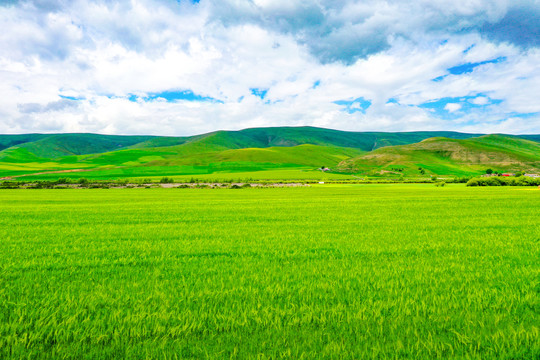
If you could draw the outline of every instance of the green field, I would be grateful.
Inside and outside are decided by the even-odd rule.
[[[432,185],[327,185],[308,188],[237,189],[0,190],[0,358],[130,359],[219,358],[363,359],[372,358],[538,359],[540,355],[540,190],[528,188],[468,188],[457,185],[438,188]]]

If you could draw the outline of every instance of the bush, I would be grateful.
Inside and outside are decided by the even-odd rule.
[[[44,181],[37,181],[29,186],[28,185],[28,189],[50,189],[54,188],[54,182]]]
[[[174,183],[174,179],[172,178],[167,177],[163,177],[160,179],[160,183],[164,184],[169,183]]]
[[[522,176],[518,177],[500,177],[478,178],[473,178],[468,181],[466,186],[536,186],[540,185],[540,178],[534,178]]]
[[[0,183],[0,189],[15,189],[19,188],[19,183],[15,181],[4,181]]]

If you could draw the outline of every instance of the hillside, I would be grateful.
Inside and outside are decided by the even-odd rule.
[[[244,134],[268,146],[293,146],[302,144],[327,145],[343,147],[356,148],[364,151],[368,151],[385,146],[409,144],[414,143],[431,137],[440,136],[462,139],[473,137],[479,135],[454,132],[355,132],[351,132],[311,127],[278,127],[276,128],[257,128],[241,130],[238,133]]]
[[[20,153],[23,159],[28,157],[28,154],[32,154],[34,158],[49,159],[54,159],[71,155],[78,155],[100,153],[116,150],[136,144],[154,138],[150,136],[121,136],[109,135],[87,134],[56,134],[54,135],[32,135],[27,137],[14,135],[5,135],[0,139],[7,145],[15,141],[19,142],[15,145],[7,148],[8,152],[4,151],[0,152],[0,161],[4,161],[8,154],[11,162],[16,161]]]
[[[374,132],[352,132],[312,127],[276,127],[272,128],[253,128],[236,131],[220,131],[199,135],[183,137],[159,136],[130,136],[87,134],[37,134],[15,135],[0,135],[0,159],[2,150],[13,148],[25,149],[37,158],[54,159],[71,155],[98,154],[123,149],[149,149],[199,143],[203,146],[208,143],[211,147],[217,146],[222,149],[279,147],[286,147],[306,144],[355,148],[365,151],[369,151],[385,146],[411,144],[431,137],[442,136],[450,138],[463,139],[470,138],[479,135],[454,132],[398,132],[394,133]],[[12,151],[12,157],[16,154]]]
[[[532,141],[540,138],[534,135],[516,136],[496,135],[482,136],[452,132],[407,132],[395,133],[373,132],[351,132],[309,127],[281,127],[277,128],[255,128],[236,131],[221,131],[185,137],[135,136],[117,136],[90,134],[55,134],[0,135],[0,146],[10,146],[0,151],[0,177],[21,175],[40,172],[74,170],[83,171],[99,171],[127,176],[131,174],[198,174],[202,173],[259,171],[270,169],[313,169],[326,166],[344,173],[353,173],[373,175],[396,175],[419,176],[419,167],[429,174],[469,175],[482,173],[486,167],[503,170],[532,170],[538,168],[539,142]]]
[[[23,134],[19,135],[0,135],[0,151],[17,145],[31,142],[36,141],[42,138],[47,137],[47,135],[41,134]]]
[[[338,165],[339,170],[356,173],[369,172],[396,172],[408,175],[417,174],[422,169],[429,174],[442,175],[456,175],[477,174],[483,172],[488,168],[504,171],[537,171],[540,167],[540,143],[511,136],[495,135],[487,135],[469,139],[452,139],[440,137],[430,138],[414,144],[385,147],[357,157],[345,160]]]

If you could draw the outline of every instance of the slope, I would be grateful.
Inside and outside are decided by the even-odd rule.
[[[442,175],[454,175],[477,174],[484,171],[488,167],[505,171],[532,171],[540,168],[540,144],[536,142],[522,139],[517,137],[498,135],[487,135],[475,138],[465,139],[432,138],[413,144],[381,148],[364,155],[346,160],[340,163],[338,167],[341,171],[354,172],[375,172],[383,173],[397,170],[407,175],[416,174],[423,169],[431,174]]]
[[[270,127],[268,128],[253,128],[236,131],[220,131],[189,137],[160,137],[132,146],[132,148],[144,148],[167,147],[200,141],[217,135],[221,139],[220,145],[231,148],[241,148],[256,147],[260,148],[271,147],[287,147],[305,144],[357,148],[364,151],[369,151],[383,146],[409,144],[417,142],[431,137],[440,136],[462,139],[478,136],[478,134],[469,134],[454,132],[400,132],[396,133],[374,132],[354,132],[312,127]]]
[[[357,156],[364,152],[357,149],[339,147],[304,144],[296,146],[288,147],[250,148],[233,149],[203,153],[196,153],[186,156],[170,156],[165,159],[153,161],[147,164],[147,166],[166,166],[185,165],[208,166],[215,167],[221,164],[235,164],[239,167],[250,167],[254,164],[264,165],[271,168],[278,167],[288,167],[292,166],[301,167],[309,166],[310,167],[333,166],[344,160],[353,156]]]
[[[0,135],[0,151],[11,147],[30,142],[36,141],[42,138],[48,136],[43,134],[22,134],[20,135]]]
[[[356,148],[365,151],[370,151],[379,147],[414,143],[431,137],[440,136],[463,139],[478,136],[474,134],[467,134],[455,132],[397,132],[393,133],[377,132],[354,132],[312,127],[276,127],[274,128],[259,128],[245,129],[237,132],[255,139],[266,146],[294,146],[303,144],[324,145],[343,147]]]

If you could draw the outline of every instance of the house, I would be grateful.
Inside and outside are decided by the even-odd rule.
[[[331,169],[326,167],[322,168],[321,167],[321,171],[325,172],[330,171],[331,171]]]
[[[503,173],[502,176],[507,176],[505,177],[514,176],[516,175],[513,173]]]
[[[539,178],[540,176],[539,174],[524,174],[523,176],[534,178]]]

